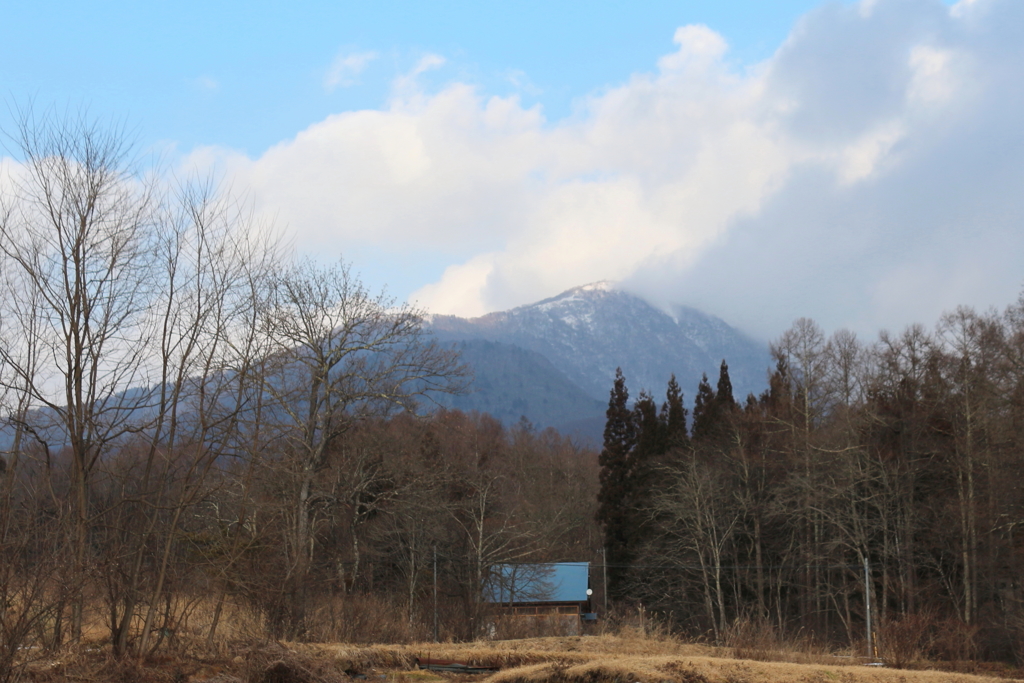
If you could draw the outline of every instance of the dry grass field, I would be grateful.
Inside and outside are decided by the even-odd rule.
[[[147,662],[111,659],[102,648],[68,657],[60,661],[37,662],[24,674],[24,680],[51,683],[70,681],[136,683],[338,683],[353,681],[379,681],[383,683],[542,683],[942,683],[998,683],[1015,678],[1019,671],[993,671],[999,676],[921,669],[909,670],[866,665],[855,659],[824,655],[778,654],[778,658],[794,661],[758,661],[735,658],[732,650],[682,642],[673,638],[644,636],[627,632],[617,635],[539,638],[488,642],[399,645],[361,645],[276,643],[223,649],[216,653],[184,652],[157,657]],[[417,669],[416,658],[447,659],[496,670],[489,673],[475,675],[438,673]]]
[[[1009,676],[1000,677],[931,670],[909,670],[870,666],[854,659],[823,655],[779,654],[779,658],[797,661],[754,661],[733,658],[731,650],[687,643],[671,638],[653,638],[626,634],[576,637],[547,638],[456,644],[427,644],[385,648],[394,657],[400,653],[422,657],[458,660],[478,666],[497,667],[497,673],[479,676],[478,681],[490,683],[539,683],[546,680],[561,683],[598,683],[604,681],[623,683],[658,683],[664,681],[684,683],[975,683],[1005,681]],[[365,648],[348,648],[338,645],[307,646],[312,651],[326,654],[346,662],[357,662]],[[391,669],[390,675],[399,678],[412,675]]]

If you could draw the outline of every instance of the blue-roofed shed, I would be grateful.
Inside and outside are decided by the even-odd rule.
[[[484,592],[486,602],[501,604],[536,603],[586,603],[589,598],[587,592],[589,585],[589,562],[569,562],[565,563],[524,564],[504,564],[493,567],[490,578]]]
[[[493,566],[483,592],[484,601],[495,606],[498,618],[520,622],[525,618],[538,628],[542,626],[547,630],[554,629],[567,634],[579,633],[581,617],[589,612],[589,562],[568,562],[562,563],[507,564]]]

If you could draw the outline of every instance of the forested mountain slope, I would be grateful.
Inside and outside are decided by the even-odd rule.
[[[749,338],[721,320],[691,308],[677,307],[675,317],[608,283],[597,283],[572,289],[552,298],[517,308],[470,319],[448,316],[430,316],[429,327],[440,340],[460,342],[466,361],[478,376],[470,394],[453,403],[461,408],[487,411],[505,420],[523,415],[539,426],[563,427],[589,419],[579,392],[598,402],[589,418],[602,418],[617,367],[621,367],[635,393],[645,388],[657,397],[663,396],[669,376],[675,374],[690,404],[702,373],[715,378],[723,358],[728,361],[737,397],[764,390],[770,362],[767,345]],[[522,372],[498,386],[494,381],[509,365],[509,355],[515,347],[537,355],[520,356]],[[564,386],[563,378],[579,389],[540,398],[543,387]],[[552,409],[561,394],[567,405]],[[479,345],[480,340],[495,344]]]

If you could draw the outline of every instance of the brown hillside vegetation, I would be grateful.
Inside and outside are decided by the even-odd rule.
[[[731,658],[729,650],[667,638],[654,638],[628,634],[575,637],[555,637],[488,642],[392,645],[311,644],[287,643],[235,649],[210,657],[163,656],[141,664],[134,660],[118,660],[97,652],[62,662],[39,663],[28,672],[27,680],[61,683],[68,681],[137,681],[141,683],[337,683],[361,679],[408,683],[455,681],[489,683],[662,683],[993,683],[1016,677],[1018,672],[1002,671],[1000,677],[933,670],[906,670],[866,666],[848,657],[818,656],[813,663],[755,661]],[[493,673],[475,675],[436,673],[416,668],[418,658],[446,659],[498,670]]]

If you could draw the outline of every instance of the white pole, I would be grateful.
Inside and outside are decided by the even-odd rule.
[[[867,649],[867,655],[869,659],[874,659],[872,636],[872,623],[870,589],[870,572],[868,559],[866,553],[863,559],[864,567],[865,603],[866,611],[866,627]]]

